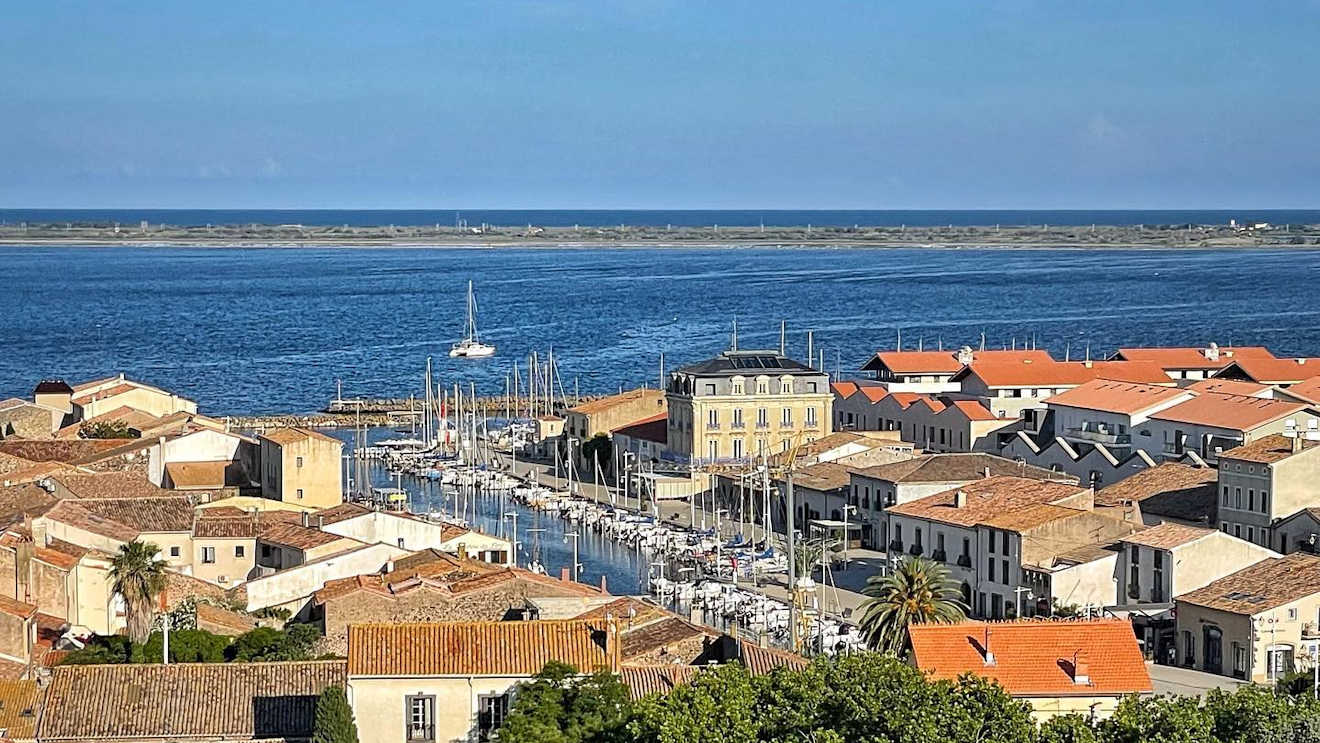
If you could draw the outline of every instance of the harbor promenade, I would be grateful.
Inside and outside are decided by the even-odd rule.
[[[832,568],[826,585],[815,593],[827,613],[854,624],[860,617],[860,608],[866,597],[859,592],[869,577],[879,572],[885,554],[871,550],[849,549],[848,554],[848,568]],[[631,512],[653,515],[650,504],[631,494],[625,498],[622,490],[596,483],[574,481],[573,491],[587,499]],[[551,464],[518,460],[511,470],[509,455],[500,452],[495,459],[495,466],[520,478],[534,480],[548,487],[567,490],[570,483],[564,476],[556,477]],[[685,500],[669,500],[660,502],[659,517],[664,523],[691,529],[694,520],[699,529],[703,523],[709,528],[715,525],[715,514]],[[761,593],[771,598],[788,602],[787,575],[782,573],[763,577],[758,585],[739,581],[739,587]],[[760,541],[764,536],[760,526],[722,517],[719,525],[720,539],[729,539],[740,533],[746,534],[751,541]]]

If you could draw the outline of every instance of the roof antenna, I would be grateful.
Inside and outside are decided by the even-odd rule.
[[[1090,363],[1090,346],[1089,341],[1086,345],[1086,353],[1085,360]]]
[[[901,328],[897,328],[897,334],[896,351],[902,351],[902,343]]]
[[[780,345],[780,356],[786,356],[786,320],[781,320]]]
[[[980,335],[980,351],[983,352],[986,350],[986,336],[983,330]]]
[[[938,350],[942,351],[943,350],[942,341],[942,334],[939,334],[937,337],[938,346]]]
[[[924,351],[924,336],[919,336],[918,352]]]
[[[1066,344],[1065,355],[1065,362],[1070,361],[1070,341]]]
[[[736,352],[738,350],[737,335],[737,326],[736,317],[734,317],[732,325],[732,346],[731,350]]]

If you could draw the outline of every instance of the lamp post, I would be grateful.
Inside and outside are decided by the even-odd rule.
[[[519,543],[518,538],[517,523],[518,515],[517,511],[510,511],[505,517],[512,520],[512,525],[511,554],[513,565],[516,567],[518,563],[517,555],[517,551]]]
[[[1019,586],[1013,589],[1015,597],[1015,603],[1017,606],[1017,613],[1018,617],[1022,617],[1024,614],[1022,606],[1022,597],[1024,593],[1028,601],[1029,600],[1033,600],[1034,596],[1030,588]]]
[[[572,575],[574,583],[578,582],[580,566],[579,559],[579,550],[578,546],[580,534],[577,532],[569,532],[564,535],[565,541],[572,538],[573,550]]]
[[[844,525],[843,532],[843,568],[845,573],[848,568],[848,549],[850,537],[849,530],[849,513],[855,511],[856,507],[846,503],[843,508]]]

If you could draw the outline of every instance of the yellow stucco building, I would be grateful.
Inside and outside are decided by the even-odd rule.
[[[336,506],[343,501],[342,458],[343,442],[325,434],[306,428],[282,428],[267,432],[259,437],[261,449],[261,489],[264,497],[309,507],[326,508]]]

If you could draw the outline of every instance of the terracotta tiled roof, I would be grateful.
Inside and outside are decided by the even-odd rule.
[[[309,439],[314,439],[342,445],[343,441],[311,428],[293,427],[273,429],[262,434],[258,437],[282,445],[294,444]]]
[[[645,624],[660,618],[675,616],[658,606],[636,598],[625,596],[588,610],[574,617],[579,620],[603,620],[610,617],[621,620],[621,627],[637,626]]]
[[[1247,444],[1226,451],[1220,454],[1222,458],[1270,464],[1286,459],[1294,455],[1293,448],[1294,441],[1300,440],[1301,450],[1305,451],[1320,444],[1320,441],[1308,439],[1303,435],[1297,439],[1286,437],[1281,434],[1272,434],[1258,438]]]
[[[35,517],[44,514],[57,502],[54,496],[38,485],[30,483],[0,487],[0,527],[20,519],[25,515]]]
[[[1189,593],[1176,597],[1178,601],[1237,614],[1254,615],[1320,592],[1320,556],[1296,552],[1280,558],[1268,558]]]
[[[1143,514],[1190,521],[1203,521],[1210,523],[1216,521],[1217,503],[1217,469],[1167,461],[1153,468],[1146,468],[1098,491],[1095,497],[1096,505],[1117,506],[1130,502],[1139,502]]]
[[[346,538],[311,527],[304,527],[299,523],[278,522],[262,524],[258,537],[261,541],[300,550],[306,550],[332,543]]]
[[[637,656],[654,651],[681,641],[701,637],[715,637],[718,633],[694,625],[675,616],[623,632],[621,654],[624,661]]]
[[[954,381],[959,381],[973,375],[979,378],[989,387],[1062,387],[1079,385],[1093,379],[1105,379],[1156,384],[1162,383],[1171,384],[1169,377],[1159,366],[1148,362],[1045,362],[1028,361],[1007,363],[995,362],[975,362],[954,376]]]
[[[967,672],[996,681],[1011,695],[1019,697],[1108,696],[1151,692],[1153,687],[1129,620],[1108,619],[1083,621],[967,622],[949,625],[923,624],[910,627],[915,666],[937,679],[953,679]],[[1083,659],[1090,682],[1081,685],[1074,680],[1075,659]],[[987,666],[983,654],[987,637],[994,664]]]
[[[0,729],[5,730],[4,739],[9,740],[30,740],[36,738],[36,729],[41,710],[42,692],[35,680],[8,680],[0,682]]]
[[[586,672],[613,666],[606,649],[605,629],[592,623],[574,620],[539,620],[507,622],[465,622],[414,624],[380,624],[350,625],[348,632],[348,667],[350,676],[404,676],[477,675],[530,676],[538,672],[550,661],[564,662]]]
[[[844,465],[832,462],[819,462],[814,464],[803,466],[796,469],[793,474],[797,486],[819,491],[829,491],[849,486],[851,477],[850,468]]]
[[[49,539],[46,545],[37,547],[33,551],[34,558],[67,571],[73,568],[90,550],[58,539]]]
[[[1288,358],[1284,359],[1266,358],[1236,358],[1233,363],[1217,373],[1229,376],[1239,373],[1258,383],[1287,385],[1301,382],[1320,374],[1320,358]]]
[[[165,532],[190,532],[193,526],[193,507],[188,497],[86,499],[67,499],[61,501],[46,513],[46,518],[121,541],[131,541],[142,533]]]
[[[0,452],[34,462],[45,462],[54,461],[70,463],[76,463],[79,459],[95,455],[120,446],[123,440],[80,439],[76,440],[21,440],[7,439],[0,442]]]
[[[887,388],[877,385],[864,385],[859,388],[859,392],[871,402],[875,403],[890,395]]]
[[[1215,529],[1196,527],[1170,522],[1165,522],[1156,526],[1136,532],[1120,540],[1127,543],[1159,549],[1167,550],[1187,544],[1216,533]]]
[[[631,438],[644,440],[662,444],[667,444],[668,417],[667,412],[661,412],[614,429],[612,433],[626,436]]]
[[[72,385],[70,392],[77,393],[83,392],[92,388],[123,380],[124,378],[121,374],[109,377],[96,379]]]
[[[0,595],[0,612],[15,617],[23,619],[30,618],[36,614],[37,610],[36,606],[19,601]]]
[[[859,387],[855,382],[849,381],[839,381],[831,383],[831,388],[834,393],[842,399],[846,399],[858,391]]]
[[[1257,383],[1217,378],[1198,380],[1184,388],[1199,393],[1214,392],[1228,394],[1255,396],[1262,392],[1271,388],[1267,385]]]
[[[346,684],[345,665],[342,661],[315,661],[307,662],[175,664],[167,665],[64,665],[53,668],[38,736],[42,741],[131,740],[162,739],[191,740],[307,739],[311,736],[317,699],[327,686]]]
[[[51,477],[61,484],[75,497],[82,499],[154,498],[178,495],[153,484],[143,476],[130,472],[110,472],[98,474],[56,474]]]
[[[1320,402],[1320,376],[1316,376],[1292,385],[1287,388],[1287,394],[1294,395],[1313,402]]]
[[[1071,475],[1017,462],[991,454],[975,452],[920,455],[904,461],[865,467],[853,467],[852,471],[863,476],[897,483],[952,482],[985,478],[987,468],[991,476],[1013,476],[1055,481],[1076,482],[1077,478]]]
[[[985,517],[979,523],[999,529],[1014,532],[1024,532],[1054,522],[1089,513],[1085,510],[1047,504],[1035,504],[993,513]]]
[[[665,399],[663,390],[650,388],[628,390],[621,393],[592,400],[570,408],[568,412],[576,413],[588,416],[607,411],[617,406],[631,404],[651,400],[657,410],[663,409],[665,405]]]
[[[809,665],[809,661],[805,658],[792,652],[771,647],[762,647],[754,643],[744,640],[739,640],[740,660],[752,675],[762,675],[767,674],[777,668],[784,667],[801,669]]]
[[[72,398],[73,403],[82,405],[92,401],[103,400],[115,396],[134,391],[139,385],[129,383],[123,383],[107,388],[83,393],[79,394]]]
[[[174,487],[182,489],[209,488],[223,488],[226,483],[226,470],[232,463],[225,461],[201,461],[197,462],[170,462],[165,465],[165,469]]]
[[[953,374],[963,368],[963,364],[958,362],[956,351],[879,351],[862,369],[876,371],[884,367],[897,374]],[[1028,359],[1034,362],[1047,362],[1052,360],[1047,351],[1033,350],[989,350],[973,352],[973,363],[980,361],[1006,363],[1017,363]]]
[[[1248,431],[1265,424],[1294,414],[1306,408],[1305,404],[1248,396],[1206,393],[1153,414],[1149,418],[1165,421],[1183,423],[1243,431]]]
[[[1106,380],[1092,380],[1069,390],[1056,394],[1046,400],[1046,406],[1061,406],[1133,415],[1180,398],[1192,396],[1187,391],[1172,387]]]
[[[235,631],[240,634],[256,627],[257,623],[251,616],[219,607],[208,603],[198,602],[195,606],[195,613],[197,622],[227,628]]]
[[[999,420],[1001,419],[978,401],[968,400],[955,400],[949,399],[947,407],[955,409],[963,413],[965,417],[972,421],[991,420]]]
[[[251,516],[243,516],[232,518],[219,518],[209,516],[198,518],[193,527],[193,538],[218,539],[254,539],[260,530],[260,522]]]
[[[327,524],[331,524],[371,513],[372,509],[360,504],[347,502],[315,512],[312,517],[314,524],[318,519]]]
[[[968,483],[964,486],[887,508],[886,513],[926,519],[963,526],[973,526],[1010,511],[1022,509],[1028,506],[1051,504],[1076,495],[1084,489],[1074,484],[1047,482],[1016,477],[993,477]],[[962,508],[955,505],[956,494],[961,491],[966,494],[966,503]]]
[[[37,482],[54,474],[79,471],[76,467],[62,462],[52,461],[46,461],[23,466],[6,472],[0,478],[0,482],[5,482],[11,484],[16,484]],[[27,460],[13,458],[15,462],[26,462]],[[6,456],[0,453],[0,458]]]
[[[690,683],[703,670],[700,666],[682,665],[643,665],[639,666],[624,666],[619,669],[620,681],[628,688],[631,699],[636,700],[654,694],[666,695],[678,686]]]
[[[1155,362],[1165,369],[1213,370],[1226,366],[1236,359],[1247,357],[1262,358],[1273,358],[1273,354],[1265,347],[1220,347],[1218,360],[1207,359],[1206,349],[1190,347],[1139,348],[1119,348],[1112,358],[1135,361],[1140,360]]]

